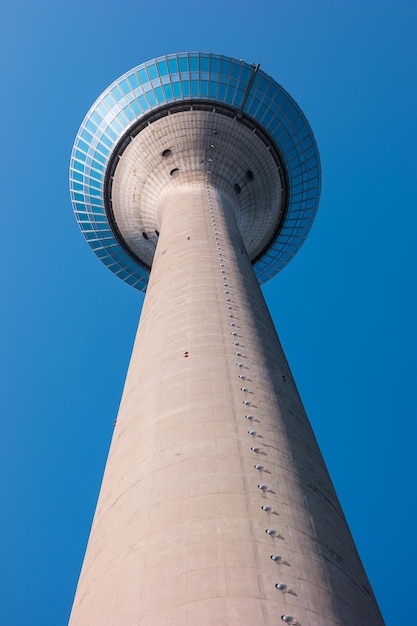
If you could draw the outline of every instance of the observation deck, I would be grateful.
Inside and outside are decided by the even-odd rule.
[[[101,260],[119,277],[141,291],[145,291],[159,234],[159,205],[180,187],[198,180],[214,186],[231,198],[244,244],[260,285],[274,276],[291,260],[303,243],[312,225],[319,201],[321,177],[318,151],[312,131],[299,106],[281,86],[257,66],[224,56],[204,53],[184,53],[164,56],[138,66],[123,75],[105,90],[89,110],[77,134],[71,157],[70,170],[71,197],[77,221],[90,246]]]

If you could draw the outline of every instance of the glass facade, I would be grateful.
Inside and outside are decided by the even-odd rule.
[[[73,148],[70,165],[70,192],[76,218],[84,235],[97,256],[119,277],[140,290],[145,291],[149,273],[134,261],[120,245],[113,234],[107,219],[104,203],[104,182],[107,164],[117,143],[139,119],[163,105],[178,102],[197,100],[225,104],[238,110],[243,106],[241,113],[251,118],[273,138],[286,165],[289,182],[289,201],[286,219],[274,244],[255,265],[255,272],[260,283],[266,282],[284,267],[297,252],[310,230],[319,201],[321,180],[319,156],[314,137],[305,116],[290,95],[276,82],[262,71],[257,71],[248,94],[247,88],[255,68],[244,62],[220,55],[201,53],[182,53],[158,58],[143,64],[124,74],[104,91],[88,112],[78,132]]]

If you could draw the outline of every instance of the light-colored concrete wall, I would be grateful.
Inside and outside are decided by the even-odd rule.
[[[290,614],[301,626],[378,626],[383,624],[270,317],[237,228],[231,199],[205,181],[205,176],[178,175],[178,188],[160,206],[160,236],[97,508],[70,621],[71,626],[276,626],[283,623],[281,616]],[[270,559],[275,553],[282,561]]]

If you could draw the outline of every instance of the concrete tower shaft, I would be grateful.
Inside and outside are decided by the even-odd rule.
[[[260,626],[290,623],[306,626],[378,625],[383,623],[320,454],[240,234],[236,217],[238,210],[230,196],[197,173],[183,174],[183,182],[159,207],[160,235],[107,465],[70,622],[71,626],[195,625]]]

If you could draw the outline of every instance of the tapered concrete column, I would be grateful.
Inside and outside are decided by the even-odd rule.
[[[225,192],[209,184],[203,174],[179,174],[177,183],[161,200],[158,213],[160,235],[101,491],[70,622],[71,626],[277,626],[286,622],[305,626],[378,626],[382,621],[293,380],[238,229],[233,201]]]

